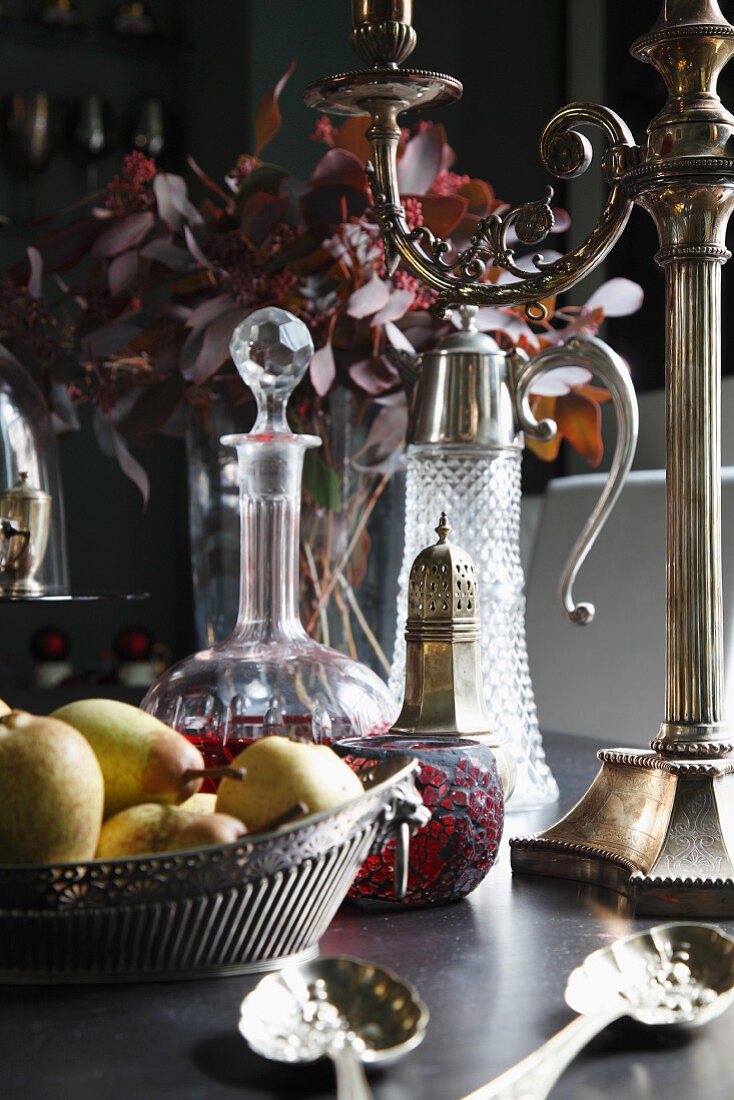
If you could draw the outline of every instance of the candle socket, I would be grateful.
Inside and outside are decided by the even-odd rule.
[[[412,54],[417,40],[412,24],[412,14],[413,0],[352,0],[352,14],[353,28],[349,39],[355,51],[368,66],[395,68]]]

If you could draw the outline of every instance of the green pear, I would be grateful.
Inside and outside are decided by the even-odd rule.
[[[246,770],[242,780],[221,779],[215,810],[238,817],[251,833],[260,831],[300,802],[306,805],[310,814],[325,810],[360,795],[363,791],[361,780],[340,757],[327,747],[273,736],[256,741],[240,753],[231,764]]]
[[[97,859],[113,859],[162,852],[179,851],[229,843],[237,840],[246,834],[247,830],[240,821],[233,817],[217,813],[204,814],[186,811],[180,807],[149,803],[130,807],[106,820],[102,828],[97,849]]]
[[[215,812],[216,806],[216,794],[203,792],[198,792],[179,805],[179,809],[192,813],[201,814],[210,814]]]
[[[147,802],[179,804],[199,790],[202,780],[188,773],[205,768],[204,760],[197,748],[182,735],[140,709],[120,701],[101,699],[85,699],[68,704],[55,711],[52,716],[68,723],[84,736],[95,752],[103,773],[105,785],[105,817],[109,817],[130,806]]]
[[[0,864],[30,864],[86,861],[93,858],[100,833],[104,801],[103,777],[97,758],[86,740],[75,729],[61,721],[14,711],[0,717]]]

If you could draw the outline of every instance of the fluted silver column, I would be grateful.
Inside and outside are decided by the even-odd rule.
[[[656,259],[665,269],[667,294],[666,345],[667,534],[666,667],[665,716],[653,748],[666,753],[705,755],[731,752],[732,742],[723,711],[723,617],[720,504],[721,269],[730,255],[725,246],[726,229],[734,203],[733,184],[703,180],[676,184],[638,196],[638,202],[655,217],[662,247]]]
[[[667,562],[666,683],[665,716],[658,742],[662,750],[676,748],[679,740],[719,738],[723,730],[723,665],[720,518],[720,313],[722,257],[689,259],[672,256],[666,260],[667,306],[668,318],[666,360],[667,507]]]

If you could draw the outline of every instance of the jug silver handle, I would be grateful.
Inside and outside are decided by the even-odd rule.
[[[577,576],[618,498],[632,464],[636,448],[639,428],[639,416],[636,396],[627,365],[606,343],[596,337],[581,336],[573,338],[563,345],[548,348],[529,360],[523,353],[513,352],[510,358],[517,419],[524,432],[542,441],[548,441],[556,435],[557,427],[553,420],[536,420],[530,407],[531,387],[541,374],[560,367],[575,366],[585,368],[597,376],[611,393],[618,423],[618,437],[608,479],[596,505],[574,546],[561,577],[560,594],[564,612],[572,622],[583,625],[593,621],[595,610],[593,603],[575,601],[573,591]]]

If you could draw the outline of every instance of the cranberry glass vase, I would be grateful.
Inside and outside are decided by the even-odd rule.
[[[331,745],[357,772],[383,761],[408,756],[420,761],[417,785],[425,803],[432,812],[432,819],[411,838],[407,894],[401,902],[396,901],[393,886],[395,871],[395,842],[391,841],[381,854],[368,857],[348,894],[353,899],[382,901],[411,906],[447,903],[464,898],[482,882],[496,860],[504,823],[504,796],[496,758],[488,746],[467,739],[433,738],[420,740],[392,735],[378,737],[344,739]]]

